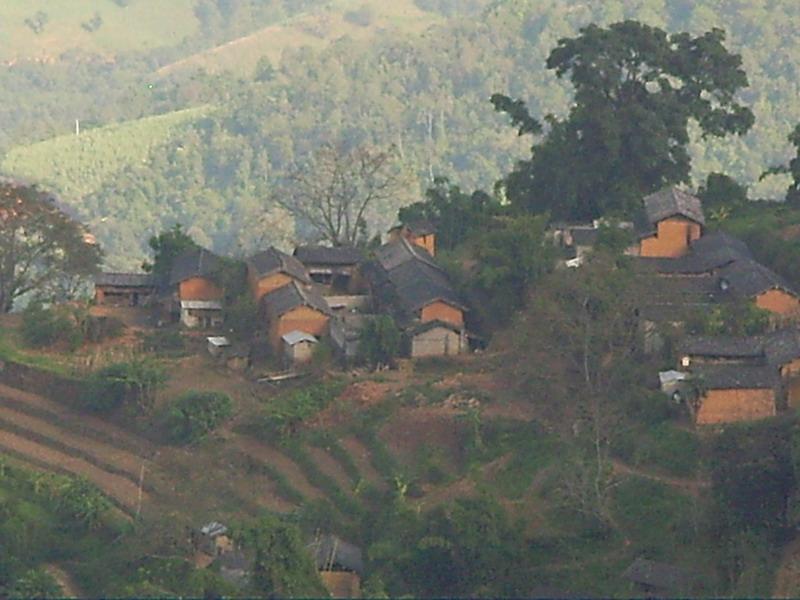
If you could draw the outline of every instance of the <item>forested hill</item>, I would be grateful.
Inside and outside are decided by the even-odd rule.
[[[113,62],[87,59],[86,55],[65,54],[52,63],[19,62],[0,71],[0,147],[9,150],[1,170],[56,187],[98,233],[113,266],[132,266],[138,262],[146,235],[181,220],[199,241],[224,252],[246,251],[265,232],[269,241],[288,241],[294,230],[285,213],[272,208],[267,226],[256,220],[275,182],[292,165],[326,142],[395,145],[423,190],[435,175],[446,175],[465,188],[490,187],[529,147],[487,101],[495,91],[526,100],[533,115],[564,114],[571,104],[571,89],[544,68],[545,58],[559,40],[591,22],[603,24],[631,18],[672,31],[698,33],[718,26],[728,31],[727,47],[742,54],[751,85],[741,99],[755,111],[756,125],[746,137],[693,142],[695,180],[717,170],[752,185],[764,169],[789,157],[786,136],[800,118],[798,91],[800,51],[794,42],[800,23],[800,4],[792,0],[697,0],[610,0],[590,3],[573,0],[499,0],[495,1],[419,0],[336,2],[269,2],[273,12],[253,12],[254,1],[199,0],[191,5],[196,31],[157,49],[121,47]],[[94,160],[91,152],[71,151],[69,143],[91,144],[94,137],[38,144],[34,141],[69,134],[78,115],[91,127],[189,108],[202,107],[194,118],[164,131],[148,120],[137,135],[154,136],[144,156],[125,151],[130,139],[120,134],[117,142],[102,129],[103,149]],[[273,44],[258,45],[271,60],[237,60],[239,37],[254,35],[271,26]],[[148,0],[94,0],[98,11],[145,5]],[[755,189],[751,195],[780,197],[784,183],[775,179]],[[86,181],[75,188],[74,173],[84,173]],[[110,170],[107,151],[121,157]],[[385,206],[379,212],[389,219],[396,206]],[[217,73],[220,64],[239,71]],[[297,39],[317,40],[298,47]],[[371,222],[375,230],[386,222]]]

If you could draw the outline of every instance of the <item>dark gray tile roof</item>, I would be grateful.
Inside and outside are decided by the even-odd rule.
[[[219,257],[204,248],[197,248],[188,250],[176,257],[173,263],[169,281],[172,286],[193,277],[210,277],[215,276],[221,264]]]
[[[799,358],[800,358],[800,330],[793,328],[788,328],[775,331],[763,336],[763,344],[767,360],[772,365],[780,366]]]
[[[723,232],[716,232],[705,235],[691,244],[689,253],[682,257],[676,258],[662,258],[638,257],[636,262],[643,267],[662,274],[697,274],[710,273],[739,260],[753,260],[752,254],[745,243]]]
[[[420,219],[421,220],[416,220],[405,223],[406,227],[416,236],[424,236],[436,233],[436,228],[434,224],[428,220]]]
[[[378,262],[386,271],[390,271],[396,267],[408,261],[417,260],[427,264],[437,270],[441,270],[432,257],[425,249],[404,239],[400,239],[399,241],[386,244],[380,247],[376,252],[376,258]]]
[[[700,199],[673,186],[658,191],[644,198],[644,207],[649,224],[654,225],[660,221],[673,216],[682,216],[701,224],[705,224],[704,216]]]
[[[772,289],[780,289],[795,295],[796,293],[788,282],[780,276],[766,267],[752,260],[745,259],[736,261],[720,269],[717,281],[718,288],[726,294],[744,298],[751,298]]]
[[[253,270],[257,277],[262,277],[279,272],[284,273],[296,279],[305,283],[310,283],[310,279],[305,268],[298,258],[289,255],[271,246],[269,249],[258,253],[246,260],[247,265]]]
[[[156,278],[152,274],[140,273],[112,273],[104,272],[96,275],[94,279],[95,285],[100,286],[127,287],[155,287],[157,284]]]
[[[270,292],[263,297],[262,302],[267,313],[272,318],[279,317],[291,310],[300,306],[308,306],[328,315],[332,313],[325,299],[315,287],[300,285],[294,282]]]
[[[752,359],[763,358],[765,354],[764,342],[762,338],[754,336],[746,337],[720,336],[686,336],[678,345],[677,349],[680,354],[684,355],[710,357]]]
[[[441,327],[450,330],[456,333],[461,333],[460,329],[451,323],[435,319],[437,320],[428,321],[419,324],[410,329],[409,334],[416,335]]]
[[[693,587],[697,585],[698,581],[697,575],[683,568],[638,557],[623,573],[623,577],[637,584],[654,587],[678,595],[684,595],[690,592]]]
[[[338,266],[355,265],[359,263],[364,259],[360,249],[350,246],[329,247],[316,245],[318,246],[299,246],[294,251],[295,258],[305,265],[325,265]]]
[[[593,246],[597,241],[600,229],[592,227],[578,227],[571,229],[570,233],[573,241],[573,245],[578,246]]]
[[[731,364],[715,364],[711,365],[699,365],[691,369],[693,376],[700,378],[705,389],[775,389],[779,382],[777,371],[773,365],[758,366]]]
[[[333,535],[328,534],[321,537],[310,544],[309,548],[318,570],[341,570],[354,572],[360,575],[364,574],[364,564],[362,552],[360,548]]]

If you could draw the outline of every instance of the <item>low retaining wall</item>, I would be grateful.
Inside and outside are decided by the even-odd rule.
[[[87,391],[87,382],[8,360],[0,360],[0,383],[31,393],[35,394],[76,407],[81,407],[83,398]]]

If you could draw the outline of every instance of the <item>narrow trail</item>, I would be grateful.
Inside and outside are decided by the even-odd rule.
[[[668,485],[682,489],[693,496],[698,497],[704,492],[710,489],[710,481],[701,479],[679,478],[659,474],[637,467],[632,467],[618,460],[614,459],[612,463],[615,473],[623,475],[631,475],[653,480]]]
[[[152,470],[151,463],[147,460],[105,443],[95,441],[77,435],[37,418],[13,409],[0,405],[0,429],[4,429],[4,422],[11,424],[15,427],[32,432],[40,436],[54,440],[67,447],[75,449],[93,458],[101,469],[107,466],[123,472],[134,479],[138,478],[139,472],[143,464],[148,470]]]
[[[80,598],[85,596],[73,580],[72,576],[56,563],[50,563],[45,566],[45,571],[53,577],[61,588],[61,592],[65,598]]]
[[[374,466],[371,459],[371,453],[363,443],[353,436],[351,436],[340,439],[340,443],[351,456],[363,478],[372,485],[381,490],[386,489],[387,485],[386,479],[382,476]]]
[[[129,511],[135,512],[138,502],[138,486],[130,480],[103,470],[79,458],[74,457],[9,432],[0,430],[0,448],[13,454],[17,454],[37,462],[77,475],[82,476],[92,482],[119,505]],[[147,493],[143,493],[143,499],[147,499]]]
[[[785,548],[776,574],[772,597],[775,598],[795,598],[800,596],[800,535],[791,542]]]
[[[317,499],[325,497],[324,493],[309,482],[303,473],[301,467],[288,457],[276,449],[252,439],[242,436],[235,442],[242,452],[254,459],[268,464],[283,474],[291,485],[304,496],[310,499]]]

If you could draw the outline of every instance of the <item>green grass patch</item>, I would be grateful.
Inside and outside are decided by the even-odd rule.
[[[292,486],[288,479],[282,472],[265,462],[256,461],[247,456],[247,467],[248,472],[262,474],[272,481],[275,486],[277,494],[287,501],[296,504],[303,504],[306,500],[305,496]]]
[[[619,435],[613,440],[612,449],[615,456],[628,463],[643,468],[652,469],[667,475],[678,477],[690,477],[696,474],[702,457],[702,446],[696,434],[679,428],[668,421],[651,427],[635,427]]]
[[[540,433],[532,433],[528,435],[521,434],[513,437],[509,444],[513,453],[511,458],[497,473],[494,481],[499,493],[506,497],[514,499],[521,498],[530,487],[536,475],[545,467],[550,464],[557,455],[558,445],[553,437]]]
[[[213,109],[206,106],[177,111],[86,131],[79,136],[67,135],[26,146],[20,146],[11,150],[0,165],[0,169],[15,176],[44,184],[53,188],[65,197],[76,200],[99,190],[117,174],[129,166],[140,165],[148,160],[152,150],[166,142],[184,126],[210,114]]]
[[[285,441],[299,433],[300,429],[304,422],[310,419],[326,408],[334,399],[338,397],[345,385],[341,380],[331,380],[292,390],[275,398],[271,398],[264,408],[261,415],[256,424],[261,433],[269,439],[277,439]]]
[[[354,431],[355,436],[370,450],[371,461],[376,470],[387,479],[389,479],[401,473],[402,469],[388,449],[385,443],[379,437],[377,429],[371,428],[369,429],[361,429]]]

